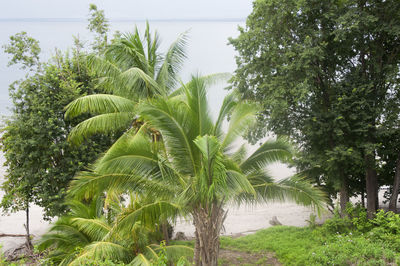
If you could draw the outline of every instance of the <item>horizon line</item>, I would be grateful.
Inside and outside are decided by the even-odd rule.
[[[147,19],[139,18],[141,19],[125,18],[112,18],[107,20],[110,22],[144,22],[148,21],[159,22],[238,22],[242,22],[246,20],[246,18],[159,18]],[[86,22],[89,20],[86,18],[0,18],[0,22]]]

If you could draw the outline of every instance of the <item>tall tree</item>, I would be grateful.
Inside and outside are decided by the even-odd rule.
[[[12,116],[5,121],[1,145],[6,160],[7,176],[2,188],[6,192],[1,204],[4,209],[14,211],[24,209],[29,210],[29,203],[35,203],[44,208],[46,218],[61,214],[65,209],[62,204],[67,185],[75,173],[97,158],[98,154],[105,150],[111,144],[111,140],[98,135],[79,146],[75,147],[67,142],[67,137],[71,130],[76,124],[77,120],[64,122],[64,106],[79,96],[93,93],[93,78],[87,68],[82,56],[76,53],[71,57],[54,57],[54,63],[41,64],[41,68],[24,79],[12,84],[10,88],[10,96],[13,102]],[[23,43],[15,43],[16,38],[21,34],[17,34],[14,38],[14,46],[21,47]],[[32,67],[28,58],[23,64],[28,64]]]
[[[399,1],[365,0],[361,1],[351,0],[340,1],[260,0],[254,2],[253,13],[247,18],[246,28],[240,28],[239,38],[229,40],[239,53],[233,85],[242,93],[243,98],[255,99],[263,104],[264,110],[259,116],[258,125],[248,137],[253,140],[260,139],[268,130],[278,134],[288,134],[301,146],[302,156],[299,166],[307,170],[318,182],[332,188],[331,192],[340,191],[342,210],[352,192],[363,193],[362,183],[366,185],[368,214],[372,216],[376,209],[378,184],[377,172],[379,165],[376,161],[377,149],[381,142],[378,138],[381,124],[387,119],[386,112],[391,113],[391,119],[398,119],[398,108],[390,109],[399,97],[397,74],[400,60]]]
[[[322,208],[325,195],[317,188],[312,186],[304,180],[293,178],[275,182],[265,169],[269,163],[289,159],[291,155],[291,147],[284,140],[268,141],[247,158],[244,147],[235,147],[234,143],[254,120],[255,105],[246,101],[239,103],[234,94],[227,96],[224,101],[217,120],[213,121],[210,116],[206,90],[208,79],[195,77],[190,82],[169,96],[161,95],[147,101],[143,101],[138,107],[138,114],[144,123],[139,129],[133,128],[126,132],[105,154],[94,166],[93,171],[81,173],[72,184],[70,193],[79,198],[90,196],[94,193],[110,189],[124,193],[132,191],[146,195],[154,201],[142,208],[140,212],[127,213],[120,221],[119,225],[130,229],[136,221],[151,221],[155,216],[150,213],[160,213],[166,218],[173,219],[180,215],[191,215],[195,229],[195,245],[194,264],[199,265],[217,265],[219,249],[219,237],[226,214],[226,203],[254,203],[273,200],[293,200],[300,204]],[[230,119],[227,133],[222,132],[222,125],[229,114]],[[160,134],[158,138],[151,138],[156,130]]]
[[[95,4],[90,4],[89,7],[89,17],[88,22],[89,20],[88,28],[91,32],[95,34],[95,39],[92,45],[93,50],[97,53],[102,53],[107,46],[108,42],[108,36],[107,34],[109,30],[109,23],[105,16],[104,11],[105,10],[99,10]]]

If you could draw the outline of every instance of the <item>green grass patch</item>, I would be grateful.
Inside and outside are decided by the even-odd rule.
[[[281,262],[289,265],[293,262],[298,265],[304,264],[308,258],[307,252],[317,244],[314,239],[310,237],[312,230],[308,228],[302,228],[283,226],[279,226],[259,231],[254,234],[234,239],[227,237],[221,237],[221,247],[224,248],[252,252],[271,251],[275,252],[277,257]]]
[[[286,265],[391,265],[400,265],[400,254],[393,247],[390,243],[372,238],[367,234],[343,234],[325,235],[320,229],[303,228],[284,226],[278,226],[262,230],[254,234],[235,239],[224,237],[221,238],[221,247],[227,249],[257,253],[265,251],[273,251],[280,262]]]

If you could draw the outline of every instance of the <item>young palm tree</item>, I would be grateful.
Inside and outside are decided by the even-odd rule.
[[[266,169],[268,164],[279,161],[286,161],[290,159],[292,152],[291,146],[285,140],[267,141],[248,157],[243,147],[236,149],[234,143],[254,121],[257,109],[253,104],[246,102],[238,102],[235,94],[228,95],[224,101],[216,122],[211,118],[208,106],[205,79],[193,77],[191,81],[168,97],[164,95],[141,103],[136,109],[140,118],[145,122],[138,130],[133,128],[124,134],[105,154],[95,165],[92,172],[81,173],[72,184],[70,192],[78,197],[87,197],[94,193],[110,189],[121,192],[132,191],[146,195],[154,201],[139,209],[127,214],[119,222],[120,227],[131,228],[136,221],[151,222],[160,214],[166,219],[173,219],[179,215],[192,216],[196,236],[194,260],[196,265],[217,265],[219,246],[219,237],[226,214],[225,208],[228,203],[252,203],[291,200],[303,205],[322,208],[325,198],[322,192],[305,181],[298,178],[291,178],[275,182]],[[162,135],[155,141],[149,138],[154,128]],[[222,126],[229,114],[228,132],[223,133]]]
[[[177,245],[162,248],[154,243],[159,239],[158,226],[156,223],[146,224],[137,221],[128,228],[119,226],[118,223],[126,215],[139,210],[145,205],[146,199],[131,196],[128,206],[124,206],[118,199],[106,200],[108,203],[104,201],[103,197],[95,197],[89,204],[85,204],[79,201],[73,200],[69,202],[70,211],[68,215],[60,217],[51,228],[49,232],[42,236],[39,245],[40,250],[51,250],[48,259],[53,263],[60,265],[90,265],[99,262],[110,261],[116,263],[130,263],[133,265],[139,265],[157,261],[160,251],[164,252],[169,261],[176,261],[182,256],[186,256],[193,254],[191,248]],[[108,204],[108,210],[112,210],[112,215],[104,213],[104,204]]]
[[[69,104],[66,108],[65,118],[71,119],[85,113],[89,113],[94,116],[77,125],[70,134],[69,138],[78,143],[86,137],[96,133],[108,133],[127,129],[133,124],[137,116],[136,105],[140,99],[150,98],[156,95],[166,95],[176,86],[178,73],[186,56],[185,49],[187,38],[185,33],[180,35],[176,41],[172,43],[165,54],[161,54],[158,50],[160,42],[157,31],[153,36],[150,31],[148,22],[143,39],[136,27],[134,34],[128,33],[116,38],[106,50],[103,56],[88,56],[88,62],[95,75],[99,78],[99,86],[105,94],[97,94],[80,97]]]

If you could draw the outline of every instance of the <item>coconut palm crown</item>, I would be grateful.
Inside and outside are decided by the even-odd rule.
[[[126,215],[119,221],[119,225],[129,227],[138,220],[149,223],[154,218],[161,214],[167,219],[172,220],[179,215],[192,217],[194,223],[196,239],[194,261],[196,265],[217,265],[219,246],[219,237],[226,214],[225,208],[228,203],[251,203],[292,200],[296,203],[322,209],[326,196],[317,188],[298,178],[290,178],[275,182],[266,169],[268,164],[280,161],[287,162],[292,156],[292,147],[282,139],[267,141],[248,157],[244,147],[236,148],[235,143],[254,121],[257,108],[253,103],[238,100],[235,93],[228,95],[224,100],[216,120],[212,120],[207,99],[206,78],[193,77],[190,82],[169,96],[163,95],[141,102],[137,107],[137,113],[144,124],[138,129],[132,128],[119,139],[93,167],[91,172],[81,173],[72,184],[70,192],[77,197],[90,197],[96,193],[110,189],[121,192],[135,191],[153,199],[153,203]],[[229,117],[227,132],[223,132],[223,123]],[[155,128],[160,134],[158,138],[150,138]]]
[[[80,123],[74,128],[69,136],[70,140],[79,143],[89,136],[98,133],[109,133],[127,129],[133,124],[137,116],[136,105],[140,99],[150,98],[156,95],[165,95],[174,89],[178,81],[178,74],[185,58],[185,48],[187,40],[186,33],[181,34],[170,46],[166,53],[162,54],[158,51],[160,42],[157,32],[151,34],[149,25],[147,22],[144,37],[140,35],[138,28],[132,33],[126,33],[114,39],[101,56],[92,55],[88,56],[87,60],[90,68],[98,79],[98,88],[105,93],[83,96],[73,101],[66,108],[65,118],[70,119],[88,112],[92,117]]]

